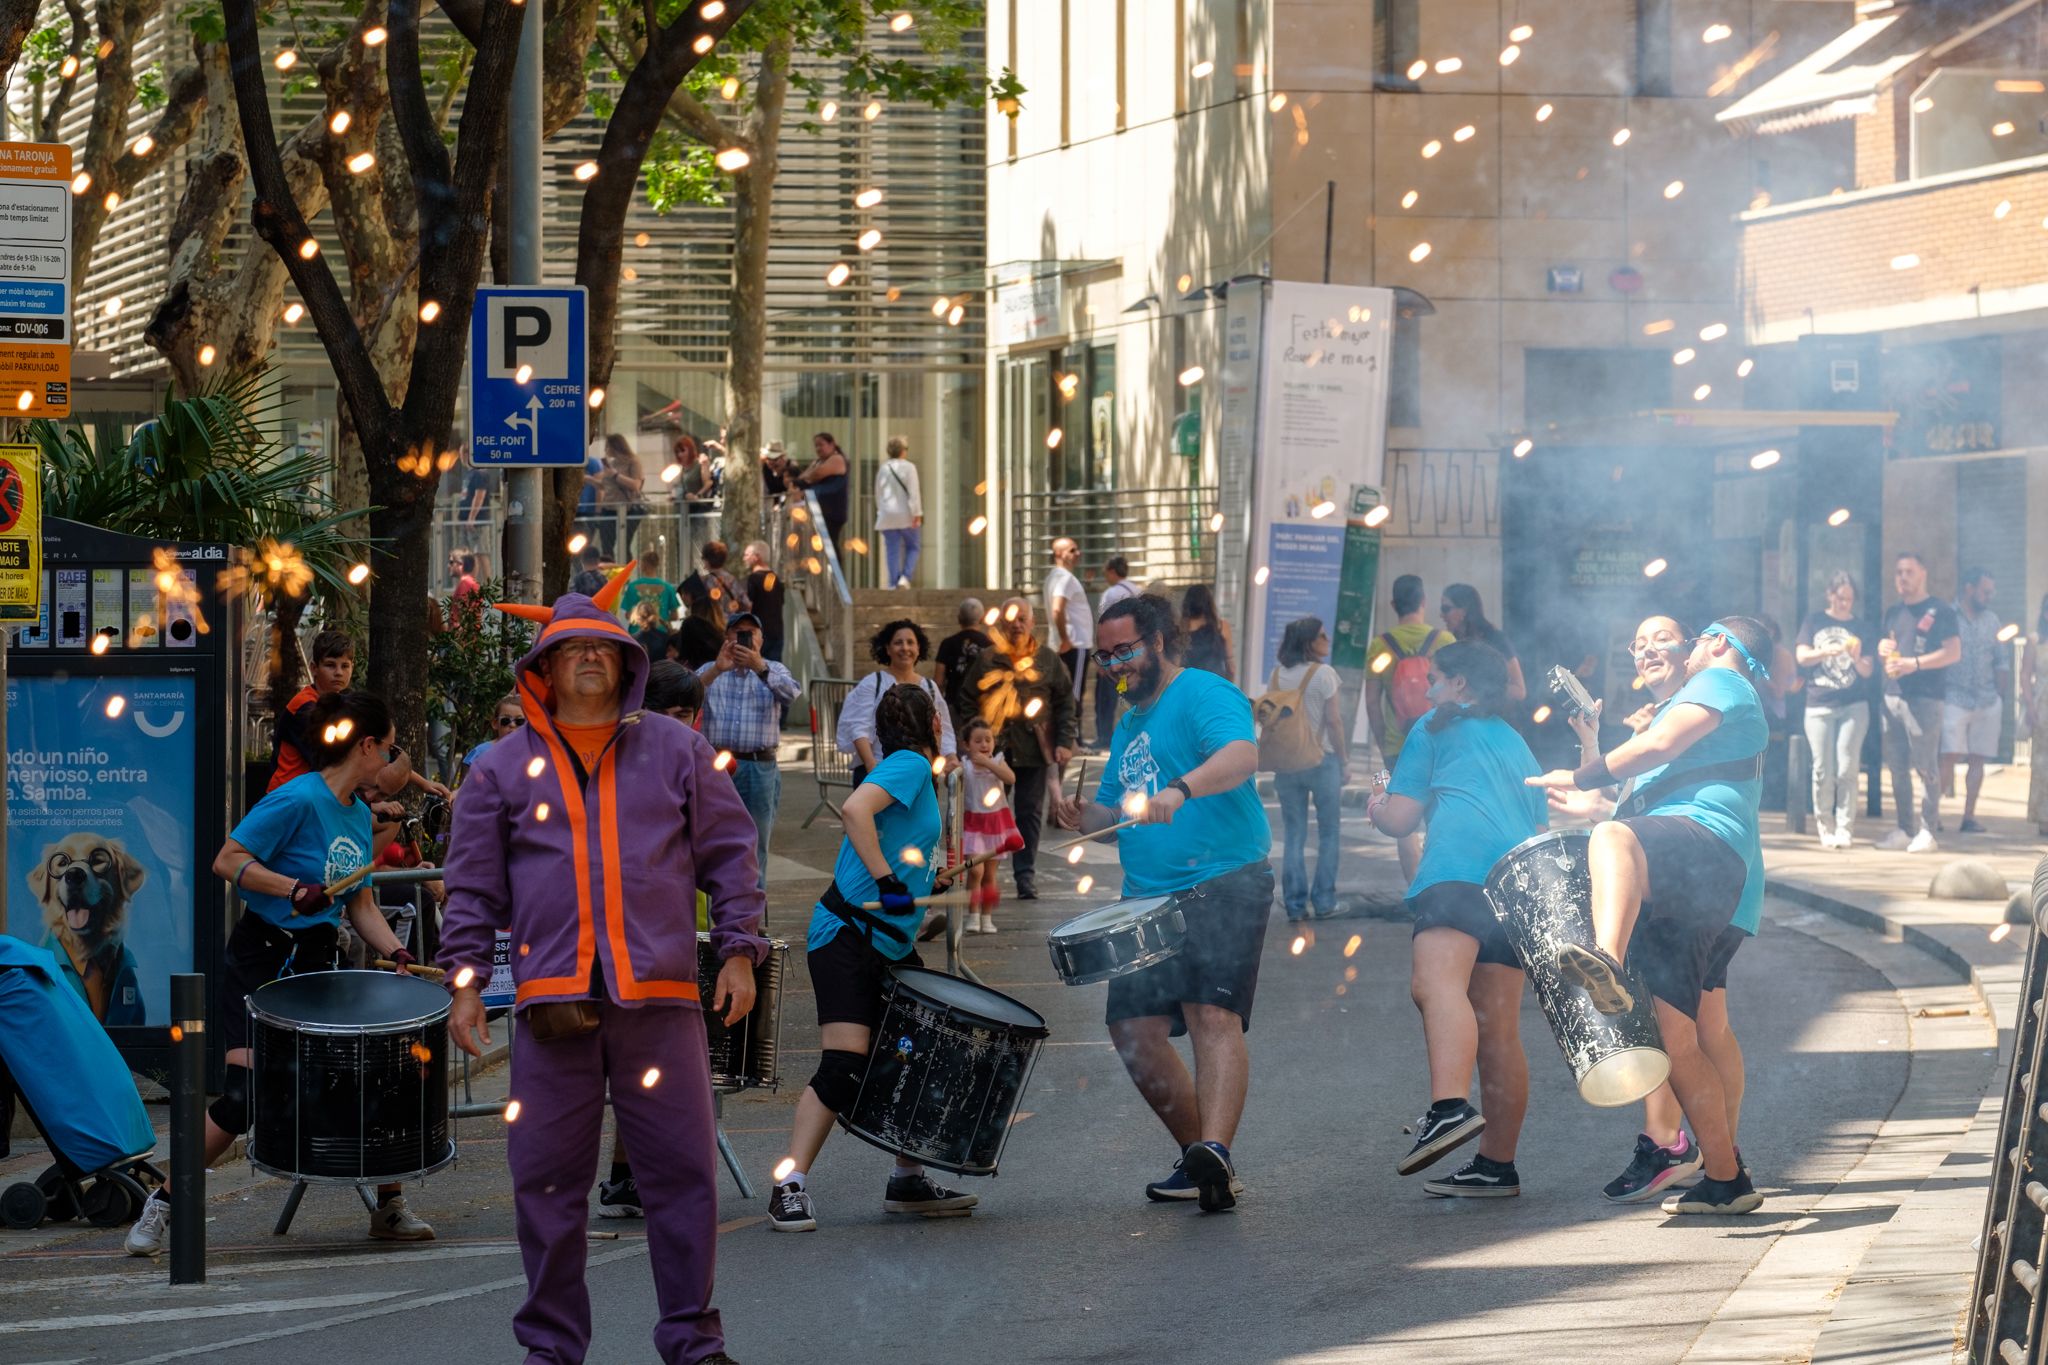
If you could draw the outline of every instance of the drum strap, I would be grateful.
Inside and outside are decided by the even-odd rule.
[[[819,903],[850,927],[860,932],[872,947],[877,932],[899,943],[909,943],[909,938],[903,931],[881,917],[848,900],[834,882],[824,893]]]
[[[1680,790],[1713,782],[1741,782],[1761,780],[1764,756],[1760,753],[1754,757],[1705,765],[1666,775],[1642,790],[1628,793],[1617,803],[1616,816],[1620,818],[1639,816]]]

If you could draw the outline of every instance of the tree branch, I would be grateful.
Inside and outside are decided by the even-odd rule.
[[[671,125],[708,146],[715,148],[745,145],[745,139],[686,88],[679,86],[670,97],[665,109],[665,116]]]
[[[34,27],[40,6],[38,0],[0,0],[0,90],[4,90],[27,37]]]
[[[72,75],[60,77],[49,104],[43,111],[38,129],[38,139],[48,143],[61,140],[56,133],[75,93],[86,56],[93,50],[92,23],[80,0],[64,0],[70,36],[67,55],[74,63]]]

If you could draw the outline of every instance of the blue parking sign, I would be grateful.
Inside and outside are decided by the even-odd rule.
[[[471,319],[468,411],[471,464],[479,466],[579,466],[586,460],[588,399],[587,297],[581,286],[479,287]]]

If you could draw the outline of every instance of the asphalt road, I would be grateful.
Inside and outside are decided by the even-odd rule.
[[[1750,1060],[1743,1148],[1770,1200],[1747,1219],[1667,1219],[1654,1208],[1614,1209],[1597,1191],[1629,1158],[1636,1116],[1582,1105],[1532,1000],[1522,1022],[1535,1092],[1518,1162],[1525,1192],[1518,1200],[1436,1201],[1394,1172],[1405,1124],[1427,1104],[1420,1029],[1406,990],[1407,928],[1381,919],[1330,924],[1297,956],[1284,923],[1270,931],[1253,1032],[1253,1095],[1235,1153],[1249,1190],[1229,1215],[1147,1203],[1141,1191],[1176,1155],[1103,1040],[1101,987],[1065,989],[1050,974],[1042,932],[1081,903],[1063,898],[1003,909],[1004,934],[967,941],[981,976],[1045,1013],[1053,1027],[998,1179],[969,1182],[984,1202],[972,1218],[925,1222],[885,1216],[879,1205],[889,1157],[837,1133],[811,1174],[821,1227],[814,1235],[771,1235],[761,1207],[725,1187],[719,1294],[731,1350],[743,1362],[1263,1362],[1299,1364],[1597,1358],[1607,1365],[1673,1362],[1780,1234],[1823,1226],[1796,1215],[1852,1167],[1904,1086],[1906,1021],[1896,994],[1863,962],[1793,931],[1767,931],[1734,965],[1733,1011]],[[509,1321],[522,1292],[498,1125],[464,1123],[461,1165],[412,1193],[441,1240],[414,1248],[366,1244],[361,1209],[347,1191],[315,1191],[287,1240],[268,1236],[284,1187],[236,1168],[214,1175],[208,1284],[172,1291],[164,1267],[120,1256],[117,1231],[0,1241],[0,1363],[204,1360],[225,1365],[519,1360]],[[621,1238],[592,1242],[591,1286],[599,1317],[591,1362],[649,1361],[655,1308],[638,1224],[592,1221]],[[808,990],[790,993],[785,1018],[785,1089],[729,1101],[725,1125],[763,1190],[817,1042]],[[820,862],[817,831],[787,841],[794,856]]]

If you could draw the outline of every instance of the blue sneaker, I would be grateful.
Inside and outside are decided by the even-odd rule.
[[[1176,1160],[1168,1178],[1148,1183],[1145,1188],[1148,1199],[1158,1202],[1174,1202],[1196,1200],[1199,1195],[1199,1189],[1195,1183],[1186,1173],[1184,1160]],[[1231,1193],[1235,1195],[1243,1193],[1243,1183],[1232,1174]]]
[[[1198,1142],[1184,1149],[1181,1166],[1184,1174],[1195,1185],[1199,1206],[1203,1212],[1225,1211],[1234,1207],[1239,1188],[1228,1149],[1217,1142]]]

